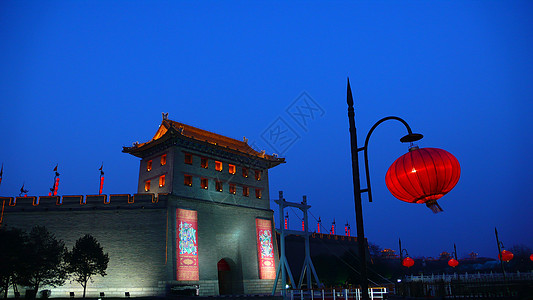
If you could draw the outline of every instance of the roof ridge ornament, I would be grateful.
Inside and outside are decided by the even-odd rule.
[[[162,117],[163,121],[166,120],[168,120],[168,113],[169,115],[168,111],[167,113],[162,112]]]
[[[244,135],[243,137],[243,141],[244,143],[248,143],[248,137],[247,139]]]

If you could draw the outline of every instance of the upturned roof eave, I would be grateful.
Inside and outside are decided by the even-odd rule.
[[[197,139],[193,137],[186,136],[181,134],[171,126],[170,126],[165,134],[158,138],[145,143],[141,144],[141,146],[131,147],[123,147],[122,152],[130,154],[140,158],[144,157],[143,153],[151,148],[163,143],[174,137],[178,137],[191,140],[196,142],[201,143],[240,155],[241,155],[261,160],[269,164],[270,169],[271,168],[286,162],[284,158],[268,158],[244,152],[237,149],[233,149],[229,147],[220,145]]]

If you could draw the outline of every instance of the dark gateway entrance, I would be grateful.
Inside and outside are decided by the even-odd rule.
[[[242,274],[239,273],[235,265],[231,259],[225,258],[227,259],[221,259],[217,264],[218,273],[219,293],[221,295],[228,295],[241,294],[243,293]]]

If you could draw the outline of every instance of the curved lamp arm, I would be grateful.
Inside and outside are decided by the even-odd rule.
[[[365,173],[366,173],[367,189],[361,189],[361,193],[364,192],[368,193],[369,202],[372,202],[371,186],[370,181],[369,169],[368,160],[368,145],[369,139],[374,130],[382,123],[389,120],[396,120],[402,123],[406,128],[409,133],[399,140],[403,143],[408,142],[412,142],[417,141],[423,138],[423,134],[413,133],[410,127],[406,121],[398,117],[394,116],[389,116],[384,118],[383,118],[374,124],[368,133],[365,140],[364,147],[356,149],[359,151],[364,151]]]
[[[402,248],[401,241],[400,237],[399,239],[399,243],[400,255],[400,263],[402,262],[403,258],[403,253],[405,252],[406,257],[410,256],[409,255],[406,249],[404,248]]]

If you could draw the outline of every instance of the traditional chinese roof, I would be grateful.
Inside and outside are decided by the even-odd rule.
[[[245,138],[241,141],[211,132],[178,122],[167,119],[164,114],[162,122],[154,136],[150,141],[143,143],[136,143],[131,147],[123,147],[123,152],[131,154],[138,157],[142,157],[144,152],[148,149],[175,137],[190,139],[209,144],[216,147],[221,148],[227,151],[254,157],[268,161],[271,167],[285,162],[285,158],[279,158],[275,155],[267,155],[264,150],[259,152],[249,146]]]

